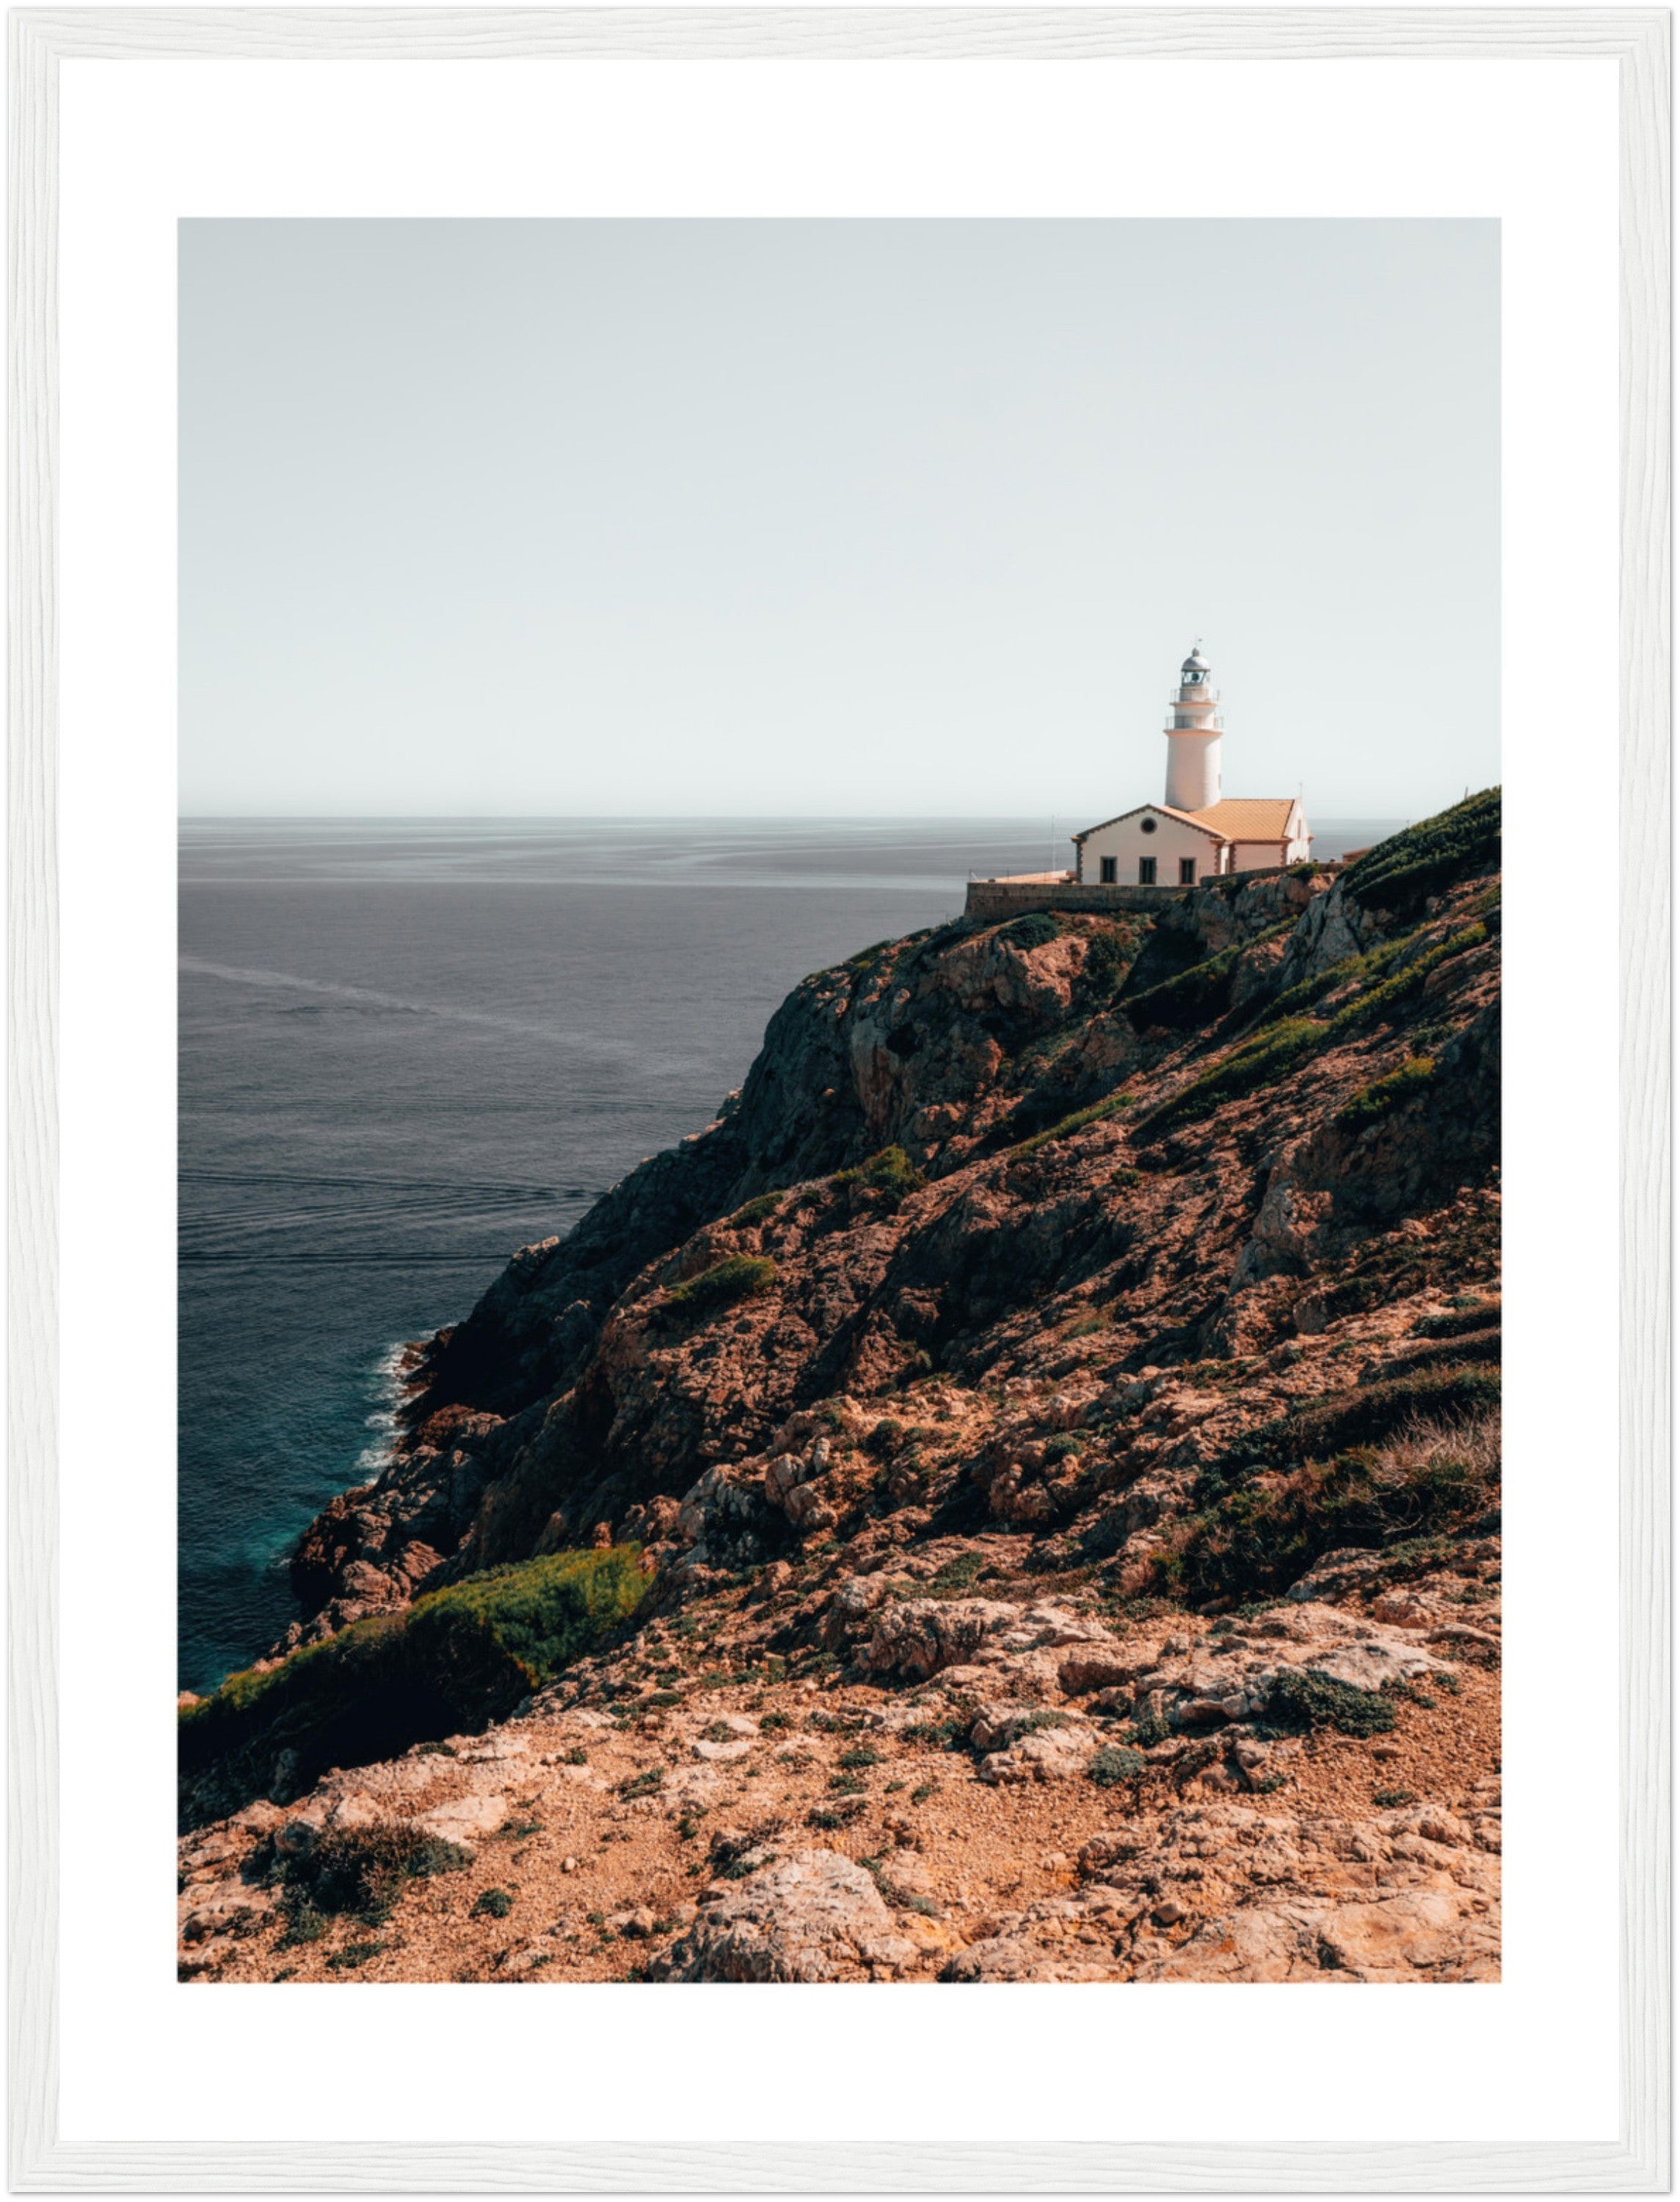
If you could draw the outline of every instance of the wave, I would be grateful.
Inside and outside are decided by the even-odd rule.
[[[373,1480],[392,1463],[397,1428],[397,1411],[405,1391],[407,1374],[413,1364],[416,1351],[411,1342],[403,1341],[388,1347],[375,1361],[369,1373],[371,1410],[365,1418],[363,1427],[378,1434],[360,1453],[356,1468],[358,1480]]]

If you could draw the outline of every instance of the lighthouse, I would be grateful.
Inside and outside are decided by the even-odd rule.
[[[1300,798],[1226,798],[1223,792],[1221,759],[1223,731],[1217,696],[1199,640],[1181,666],[1178,692],[1170,700],[1167,726],[1168,760],[1164,802],[1141,804],[1073,837],[1076,859],[1071,883],[1075,887],[1188,889],[1211,877],[1285,868],[1312,857],[1312,836]]]
[[[1170,700],[1166,732],[1169,745],[1164,803],[1171,809],[1192,814],[1205,811],[1221,801],[1221,744],[1223,731],[1219,714],[1217,692],[1211,686],[1209,668],[1198,643],[1182,665],[1178,693]]]

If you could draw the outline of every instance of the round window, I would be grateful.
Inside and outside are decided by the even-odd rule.
[[[1152,833],[1157,831],[1158,822],[1153,817],[1145,817],[1141,822],[1141,831],[1145,833]]]

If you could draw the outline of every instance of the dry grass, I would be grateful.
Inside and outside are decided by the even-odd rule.
[[[1296,1581],[1323,1554],[1344,1546],[1385,1550],[1464,1528],[1495,1504],[1500,1478],[1500,1417],[1496,1410],[1460,1417],[1413,1418],[1380,1440],[1341,1451],[1329,1460],[1310,1459],[1254,1474],[1228,1490],[1176,1531],[1157,1564],[1159,1588],[1193,1604],[1223,1597],[1242,1599],[1277,1593]]]
[[[1437,1420],[1416,1418],[1384,1443],[1372,1448],[1371,1472],[1374,1481],[1388,1488],[1427,1488],[1445,1475],[1492,1498],[1500,1486],[1502,1452],[1501,1417],[1497,1410],[1477,1416]]]

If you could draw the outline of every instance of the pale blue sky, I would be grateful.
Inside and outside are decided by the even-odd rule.
[[[1224,697],[1229,794],[1304,792],[1318,815],[1416,816],[1498,777],[1498,226],[1491,221],[212,221],[181,224],[181,808],[190,814],[1024,815],[1086,822],[1162,792],[1164,704],[1180,658],[1200,634]]]

